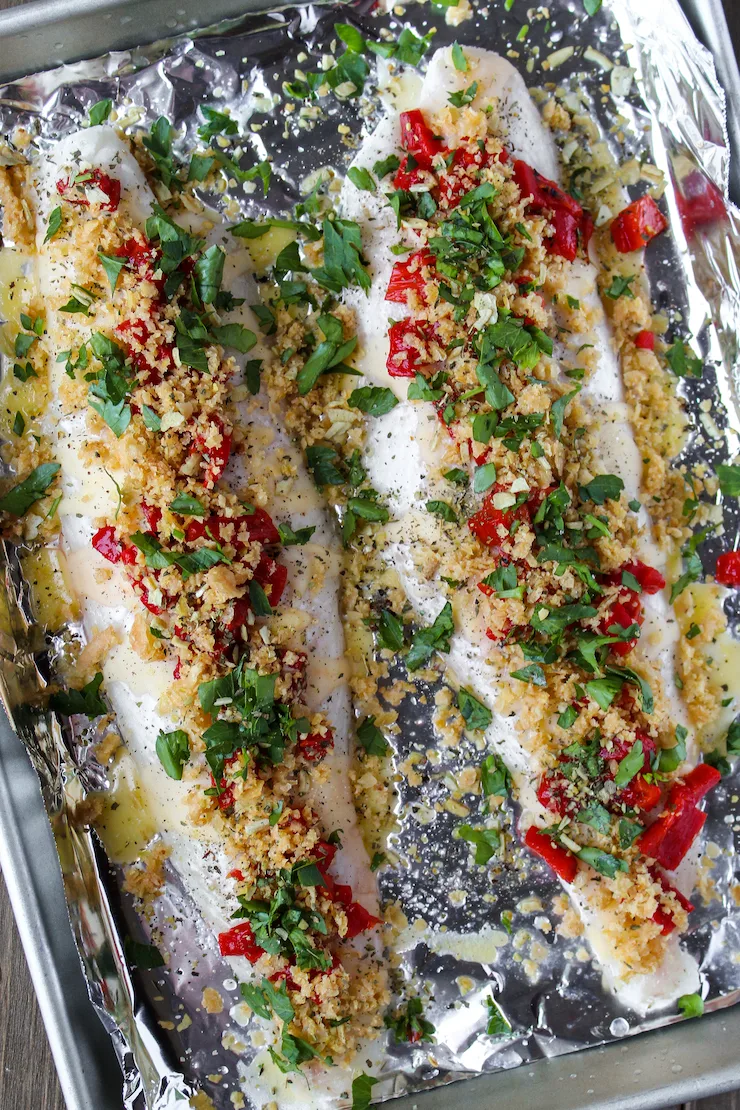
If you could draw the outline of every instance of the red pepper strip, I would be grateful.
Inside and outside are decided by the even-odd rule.
[[[533,509],[527,501],[515,509],[496,509],[493,504],[493,498],[498,493],[507,491],[507,487],[503,484],[497,482],[486,496],[480,510],[468,519],[468,526],[473,533],[480,542],[489,546],[497,545],[509,538],[509,531],[514,521],[519,520],[526,523],[530,521]]]
[[[256,963],[264,953],[263,949],[255,944],[252,929],[248,922],[242,922],[231,929],[218,935],[219,950],[223,956],[244,956],[252,963]]]
[[[574,216],[568,211],[559,207],[553,209],[551,220],[554,230],[554,235],[546,240],[547,249],[550,253],[564,258],[570,262],[576,259],[578,248],[578,235],[581,225],[581,219]]]
[[[299,738],[297,746],[302,756],[309,762],[317,762],[323,759],[327,753],[334,745],[333,732],[329,728],[324,736],[318,733],[310,733],[304,737]]]
[[[542,777],[537,792],[537,797],[541,804],[546,808],[562,817],[569,812],[581,807],[576,800],[568,796],[569,783],[565,776],[555,772],[550,772]]]
[[[347,931],[344,939],[352,939],[362,933],[383,923],[382,920],[372,915],[360,904],[356,902],[352,902],[346,907],[347,927]]]
[[[612,221],[611,228],[612,241],[621,253],[629,253],[640,249],[668,227],[668,222],[651,196],[646,195],[631,203]]]
[[[146,522],[148,532],[155,533],[162,518],[162,510],[158,507],[145,502],[141,502],[141,508],[142,514]]]
[[[694,905],[655,868],[650,868],[650,874],[653,879],[660,884],[664,891],[674,894],[678,903],[689,914],[695,909]],[[660,905],[651,919],[660,925],[662,935],[668,935],[674,931],[676,927],[675,922],[670,913]]]
[[[101,211],[113,212],[117,209],[120,202],[121,192],[121,184],[120,180],[113,178],[96,168],[90,172],[88,180],[76,183],[74,179],[61,179],[56,182],[57,193],[72,204],[89,208],[90,202],[84,192],[86,187],[96,187],[108,197],[107,202],[100,205]],[[66,192],[71,189],[81,189],[83,196],[67,196]]]
[[[707,813],[694,806],[690,806],[681,813],[668,832],[660,846],[658,861],[665,869],[671,871],[678,867],[706,822]]]
[[[191,542],[204,536],[211,538],[218,542],[226,542],[224,536],[229,526],[233,526],[228,542],[239,550],[245,546],[245,542],[240,538],[239,533],[246,531],[250,541],[266,544],[276,544],[280,542],[279,532],[272,519],[265,510],[256,507],[253,513],[234,517],[217,514],[202,520],[198,519],[190,520],[186,528],[186,541]]]
[[[201,454],[207,462],[202,484],[207,488],[213,487],[223,473],[229,460],[232,444],[232,438],[231,433],[226,431],[223,422],[220,417],[216,416],[211,419],[221,436],[221,440],[218,446],[212,447],[206,445],[206,432],[199,431],[195,436],[193,450]]]
[[[117,563],[121,560],[123,552],[123,544],[116,538],[115,528],[109,525],[100,528],[92,537],[92,545],[94,549],[106,559],[113,563]]]
[[[703,798],[721,779],[721,773],[715,768],[706,763],[701,763],[684,776],[682,783],[677,783],[672,786],[668,799],[668,805],[676,807],[687,802],[696,806]]]
[[[646,330],[642,330],[637,333],[634,339],[635,346],[639,349],[643,349],[653,351],[655,350],[655,335],[652,331]]]
[[[644,593],[653,595],[665,588],[666,584],[665,578],[658,570],[640,561],[636,561],[625,564],[621,567],[620,572],[627,572],[637,579]]]
[[[720,555],[717,560],[715,572],[715,578],[717,582],[725,586],[732,587],[740,586],[740,551],[732,551]]]
[[[548,836],[537,830],[534,826],[530,826],[525,836],[525,843],[528,848],[543,859],[555,872],[560,878],[569,883],[574,880],[578,867],[578,860],[571,852],[556,843]]]
[[[241,883],[245,882],[245,877],[243,873],[240,869],[234,869],[227,873],[227,877],[232,878]]]
[[[632,742],[615,737],[610,748],[601,748],[599,753],[601,758],[605,760],[615,760],[620,761],[631,751]],[[656,750],[656,743],[648,734],[640,730],[636,730],[635,736],[642,742],[644,758],[642,770],[647,772],[650,768],[651,760]]]
[[[429,251],[424,250],[412,253],[407,260],[394,263],[385,299],[389,301],[406,304],[408,291],[412,289],[423,303],[427,304],[426,291],[427,280],[422,273],[422,267],[435,267],[435,256]]]
[[[697,804],[721,777],[719,771],[703,763],[692,770],[681,783],[674,784],[670,790],[666,809],[639,839],[639,846],[644,855],[654,859],[668,870],[674,870],[685,856],[706,821],[706,814],[697,808]]]
[[[401,142],[401,147],[411,154],[420,168],[428,171],[432,169],[433,160],[436,155],[444,150],[442,140],[436,137],[426,123],[422,113],[418,108],[410,111],[402,112],[400,116]]]
[[[687,237],[691,237],[697,227],[709,225],[726,219],[727,213],[724,197],[718,187],[697,168],[682,178],[676,189],[677,204],[683,228]]]
[[[637,774],[630,783],[619,792],[617,796],[619,803],[646,813],[657,807],[661,797],[661,789],[657,784],[648,782],[642,774]]]
[[[570,261],[575,259],[578,247],[578,235],[580,231],[586,247],[593,229],[592,220],[586,220],[584,211],[575,199],[565,192],[554,182],[544,177],[522,160],[517,160],[513,163],[514,177],[523,199],[529,197],[528,208],[535,212],[548,211],[555,233],[545,241],[549,251]]]
[[[286,586],[288,574],[287,568],[283,565],[278,563],[267,555],[263,553],[254,572],[254,578],[263,588],[272,607],[276,607],[280,601]]]
[[[425,321],[414,321],[402,320],[392,325],[388,332],[389,344],[389,353],[386,363],[389,376],[414,378],[416,372],[420,372],[422,367],[429,364],[432,360],[427,348],[434,335],[434,325]]]

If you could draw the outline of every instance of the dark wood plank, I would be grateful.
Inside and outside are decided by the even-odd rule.
[[[0,1107],[4,1110],[66,1110],[56,1073],[4,884],[0,875]],[[740,1091],[672,1108],[668,1110],[740,1110]],[[730,29],[736,49],[740,52],[740,6],[736,0],[724,0]],[[0,0],[0,9],[19,6],[29,0]]]
[[[5,1110],[64,1110],[64,1103],[45,1032],[4,882],[0,876],[0,1106]]]

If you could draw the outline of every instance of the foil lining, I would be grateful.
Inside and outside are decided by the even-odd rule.
[[[106,95],[140,113],[139,127],[165,114],[183,130],[182,149],[193,140],[199,103],[230,105],[256,161],[270,154],[275,170],[269,197],[233,191],[245,215],[280,214],[298,200],[301,180],[320,167],[346,165],[354,139],[377,117],[377,102],[324,100],[322,115],[301,131],[287,126],[280,86],[299,68],[314,68],[332,40],[334,22],[352,20],[371,37],[409,25],[420,33],[436,26],[435,47],[456,40],[508,53],[531,87],[553,82],[585,91],[604,136],[621,127],[637,157],[645,150],[665,173],[673,236],[662,236],[648,254],[653,300],[677,334],[688,335],[706,363],[703,378],[682,383],[697,430],[686,447],[685,461],[733,458],[740,443],[740,214],[728,201],[726,219],[686,235],[679,216],[680,188],[692,171],[715,185],[726,199],[729,157],[724,100],[710,55],[697,41],[675,0],[607,0],[597,18],[585,18],[580,3],[551,0],[549,21],[532,21],[525,52],[515,41],[527,16],[492,0],[455,28],[445,24],[445,8],[414,6],[401,16],[371,10],[368,0],[344,8],[310,6],[252,15],[199,34],[38,74],[0,89],[0,117],[5,135],[18,123],[31,127],[42,144],[79,126],[91,104]],[[393,846],[403,864],[378,872],[383,901],[399,900],[410,922],[417,917],[466,937],[453,954],[418,943],[402,956],[398,981],[413,979],[426,999],[425,1014],[437,1027],[435,1046],[389,1046],[374,1097],[385,1098],[599,1044],[679,1019],[669,1013],[645,1022],[605,994],[599,969],[576,941],[565,940],[546,927],[547,909],[560,889],[537,865],[528,869],[516,851],[507,854],[495,873],[468,865],[468,846],[451,836],[456,819],[443,811],[428,825],[418,820],[443,795],[444,776],[455,776],[465,757],[449,748],[436,770],[417,787],[401,784]],[[107,859],[99,841],[75,817],[86,792],[105,786],[105,776],[93,758],[90,728],[58,721],[28,706],[52,679],[58,645],[36,629],[16,550],[5,544],[0,663],[6,705],[36,767],[62,863],[70,916],[94,1006],[112,1036],[123,1070],[123,1103],[127,1110],[174,1110],[202,1089],[220,1110],[231,1109],[237,1057],[221,1043],[239,992],[176,874],[171,873],[157,915],[170,956],[168,968],[144,973],[127,967],[121,938],[128,933],[145,940],[147,932],[121,888],[121,871]],[[719,898],[693,912],[685,944],[700,962],[709,1010],[733,1004],[740,996],[740,973],[732,955],[740,949],[740,910],[728,891],[737,879],[738,775],[731,775],[716,790],[706,829],[719,854],[712,872]],[[395,759],[401,764],[413,750],[430,746],[432,689],[422,689],[402,705]],[[620,99],[603,96],[604,72],[582,55],[588,45],[634,69],[635,80]],[[491,987],[514,1031],[506,1041],[484,1035]],[[204,1015],[199,1000],[204,985],[216,985],[228,1002],[222,1015]],[[726,508],[722,549],[738,544],[737,506]],[[543,71],[541,61],[566,44],[577,48],[556,70]],[[711,536],[699,552],[709,572],[721,547]],[[709,408],[720,435],[710,436],[700,417]],[[482,929],[489,939],[484,953],[476,943]],[[201,952],[197,974],[192,973],[192,951]],[[340,143],[338,125],[346,124],[350,138]],[[729,601],[728,614],[735,625],[740,613]],[[544,909],[526,909],[536,895]]]

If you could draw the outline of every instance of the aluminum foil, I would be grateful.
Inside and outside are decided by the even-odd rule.
[[[689,336],[706,363],[703,377],[682,384],[697,429],[685,451],[686,460],[732,458],[738,450],[740,378],[740,213],[727,202],[726,219],[688,234],[682,229],[676,189],[692,168],[727,194],[728,150],[724,100],[710,56],[694,37],[675,0],[606,0],[599,16],[586,19],[579,3],[551,0],[548,19],[534,19],[517,3],[507,12],[502,0],[475,5],[471,18],[452,29],[441,6],[413,6],[400,16],[374,9],[364,0],[347,7],[311,6],[249,16],[199,34],[38,74],[0,90],[0,118],[7,135],[18,122],[31,127],[43,143],[79,126],[90,104],[105,96],[140,112],[139,127],[164,114],[183,129],[182,149],[193,141],[198,103],[228,105],[243,126],[246,165],[269,155],[275,170],[269,197],[233,190],[245,215],[281,214],[299,199],[301,181],[318,167],[346,165],[356,141],[378,116],[379,104],[371,97],[344,103],[329,97],[316,119],[296,112],[287,125],[281,86],[299,68],[315,68],[332,41],[334,21],[354,21],[370,37],[411,25],[420,34],[436,26],[435,47],[456,40],[507,53],[531,87],[553,82],[585,91],[604,135],[626,132],[626,149],[649,154],[665,174],[673,235],[660,237],[648,255],[654,301],[677,335]],[[378,872],[382,900],[400,902],[408,918],[468,935],[467,960],[419,943],[401,958],[397,985],[411,980],[426,999],[425,1014],[437,1027],[435,1046],[389,1046],[375,1098],[384,1098],[612,1040],[678,1019],[670,1014],[643,1022],[604,993],[599,969],[579,944],[556,936],[549,907],[560,889],[539,866],[528,867],[514,850],[494,870],[469,867],[467,845],[451,836],[457,820],[443,810],[427,825],[417,819],[446,796],[445,779],[458,771],[470,753],[450,749],[421,787],[399,786],[398,827],[391,844],[403,863]],[[93,1003],[113,1039],[124,1074],[123,1102],[127,1110],[169,1110],[203,1089],[220,1110],[231,1110],[237,1057],[221,1045],[229,1013],[208,1016],[199,1007],[201,990],[210,983],[236,1004],[236,986],[175,873],[170,875],[157,917],[166,931],[169,966],[150,973],[127,968],[121,938],[148,936],[121,887],[122,872],[107,859],[98,839],[74,818],[86,792],[104,787],[106,779],[90,754],[94,738],[82,722],[63,725],[31,706],[52,678],[59,642],[45,641],[34,622],[16,551],[6,545],[0,660],[6,705],[37,769],[62,864],[70,916]],[[719,899],[695,909],[684,942],[701,963],[708,1010],[730,1005],[740,996],[740,970],[732,957],[740,948],[740,910],[728,892],[737,872],[738,775],[731,775],[715,790],[706,835],[718,848],[713,874]],[[401,706],[396,761],[430,745],[432,689],[421,689]],[[635,81],[621,98],[603,96],[604,71],[582,56],[589,44],[634,71]],[[505,1041],[484,1035],[491,987],[514,1029]],[[542,61],[570,44],[576,51],[554,70],[543,71]],[[737,542],[738,520],[726,509],[723,550]],[[495,942],[484,957],[474,944],[482,929],[493,930]],[[720,542],[711,537],[700,551],[711,572]],[[709,410],[719,435],[710,435],[701,415]],[[525,48],[516,38],[530,19]],[[201,951],[197,974],[192,971],[192,951]],[[338,124],[350,129],[340,141]]]

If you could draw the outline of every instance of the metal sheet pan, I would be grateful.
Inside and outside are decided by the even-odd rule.
[[[58,858],[45,813],[34,769],[4,716],[0,720],[0,859],[69,1110],[112,1110],[121,1106],[120,1077],[111,1042],[89,1003],[67,917]],[[714,1094],[740,1086],[740,1066],[735,1045],[740,1031],[740,1009],[735,1008],[624,1042],[561,1057],[395,1101],[398,1110],[454,1110],[467,1106],[521,1107],[524,1102],[535,1110],[645,1110]],[[112,50],[131,47],[186,31],[203,22],[194,0],[40,0],[0,16],[0,80]],[[714,51],[720,77],[728,93],[728,127],[736,150],[740,149],[740,79],[720,0],[683,0],[683,5],[699,37]],[[270,6],[243,0],[211,0],[207,14],[212,22]],[[732,176],[733,195],[740,200],[740,161],[735,161]]]

